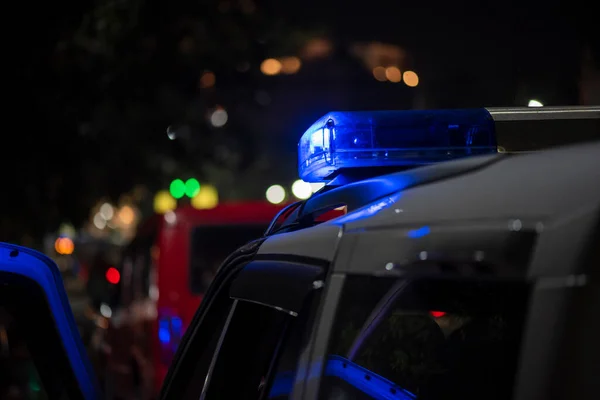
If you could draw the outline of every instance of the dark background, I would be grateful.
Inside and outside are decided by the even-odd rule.
[[[101,198],[116,202],[124,194],[139,188],[142,203],[176,177],[194,176],[217,187],[223,200],[263,198],[265,189],[273,183],[288,185],[296,178],[295,151],[298,138],[308,125],[328,110],[389,109],[496,106],[525,106],[530,99],[538,99],[545,105],[598,104],[599,37],[597,13],[583,2],[529,1],[513,2],[370,1],[146,0],[59,1],[20,3],[6,14],[5,40],[5,124],[2,136],[2,216],[0,220],[0,240],[32,245],[67,221],[77,227],[90,219],[90,210]],[[373,56],[383,64],[394,59],[401,70],[415,70],[420,78],[418,87],[375,80],[372,71]],[[293,75],[264,76],[259,69],[264,58],[299,56],[303,66]],[[229,118],[224,128],[211,127],[208,116],[217,105],[226,109]],[[203,88],[200,79],[207,70],[215,75],[214,85]],[[177,134],[176,140],[168,140],[168,126]]]

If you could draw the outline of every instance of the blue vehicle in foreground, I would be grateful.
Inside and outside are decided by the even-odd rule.
[[[501,131],[537,135],[559,127],[565,135],[600,137],[600,107],[329,113],[308,129],[299,142],[299,176],[307,182],[327,182],[322,190],[309,199],[288,206],[274,220],[265,234],[237,250],[224,261],[178,348],[160,394],[163,399],[594,399],[600,394],[600,320],[595,316],[600,307],[600,141],[519,154],[498,152],[497,137]],[[12,343],[19,343],[31,361],[30,391],[55,399],[100,399],[56,266],[45,256],[24,248],[2,243],[0,252],[0,322],[11,329],[2,338],[10,354]],[[344,206],[346,214],[323,222],[323,215]],[[11,383],[5,362],[0,378]]]

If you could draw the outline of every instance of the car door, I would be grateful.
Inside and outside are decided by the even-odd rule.
[[[87,356],[70,307],[58,268],[52,260],[42,254],[32,250],[8,244],[0,243],[0,381],[0,399],[18,398],[41,399],[96,399],[100,398],[92,368]]]
[[[165,380],[160,399],[206,399],[221,398],[252,399],[274,399],[290,393],[294,382],[294,369],[304,348],[309,341],[310,327],[319,305],[326,265],[317,261],[253,260],[254,254],[261,241],[249,245],[244,251],[229,258],[220,269],[196,315],[185,335]]]

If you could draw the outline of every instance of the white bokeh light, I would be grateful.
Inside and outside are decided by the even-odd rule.
[[[114,209],[111,204],[107,203],[104,203],[100,208],[99,212],[102,217],[107,221],[112,219],[114,215]]]
[[[164,218],[167,223],[171,225],[175,224],[177,221],[177,217],[174,211],[169,211],[165,213]]]
[[[105,228],[107,224],[107,222],[104,218],[100,213],[96,213],[93,219],[93,223],[95,226],[97,228],[101,230]]]
[[[107,318],[111,318],[112,314],[112,309],[107,304],[103,303],[100,306],[100,312],[103,317]]]
[[[280,185],[272,185],[267,189],[266,193],[266,197],[269,202],[274,204],[278,204],[284,201],[286,194],[285,189]]]
[[[293,183],[292,188],[292,193],[299,199],[306,199],[310,197],[312,195],[313,191],[310,183],[308,183],[302,180],[297,180]]]
[[[222,109],[217,109],[211,114],[210,119],[211,124],[215,127],[221,127],[225,125],[227,123],[228,119],[228,115],[226,111]]]

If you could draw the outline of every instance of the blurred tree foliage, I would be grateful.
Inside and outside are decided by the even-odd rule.
[[[88,218],[89,208],[100,198],[107,195],[115,199],[141,182],[152,188],[162,187],[175,176],[193,176],[226,186],[237,180],[259,176],[268,166],[262,156],[253,151],[261,133],[237,115],[254,104],[254,85],[260,84],[259,63],[268,56],[294,53],[310,34],[285,23],[271,2],[250,0],[163,1],[153,0],[96,0],[91,4],[83,2],[36,7],[36,15],[26,14],[37,33],[25,32],[19,54],[22,64],[17,72],[21,89],[15,99],[19,114],[27,115],[26,134],[20,132],[9,139],[11,144],[27,151],[3,161],[20,192],[3,200],[12,211],[3,215],[0,227],[0,240],[22,241],[25,234],[38,238],[45,232],[53,230],[65,219],[77,224]],[[220,129],[212,128],[207,118],[217,105],[225,107],[230,117],[226,126]],[[201,78],[206,71],[215,73],[215,85],[202,83]],[[176,135],[176,140],[169,140],[166,133],[169,125]],[[244,195],[242,188],[232,195]]]

